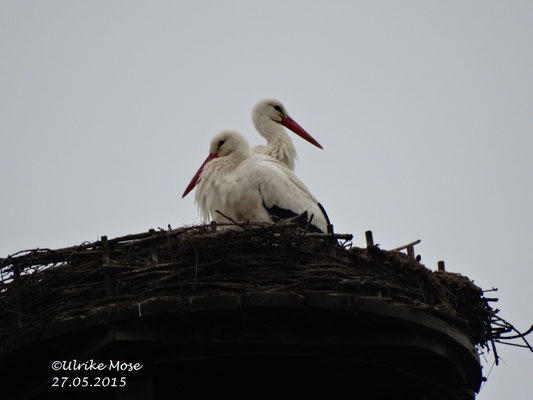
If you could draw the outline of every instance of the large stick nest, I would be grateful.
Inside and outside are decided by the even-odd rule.
[[[467,278],[458,274],[431,271],[413,258],[396,251],[384,251],[375,246],[363,249],[351,246],[350,235],[312,234],[293,224],[284,223],[265,226],[246,226],[214,232],[211,225],[157,231],[83,244],[79,246],[55,250],[39,249],[18,253],[1,260],[0,303],[0,341],[22,331],[86,314],[89,310],[112,304],[134,302],[156,297],[258,292],[305,293],[339,293],[357,296],[375,296],[417,309],[450,322],[467,335],[474,344],[483,347],[505,339],[504,335],[515,328],[499,318],[481,289]]]

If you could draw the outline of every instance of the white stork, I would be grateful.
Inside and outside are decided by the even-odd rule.
[[[266,146],[262,145],[255,146],[251,149],[255,152],[268,155],[278,160],[284,164],[292,171],[294,171],[294,166],[297,155],[294,145],[291,139],[285,131],[284,126],[314,145],[322,149],[322,146],[297,123],[289,116],[284,106],[278,100],[272,99],[264,99],[255,105],[252,112],[252,120],[255,127],[259,134],[265,138],[267,142]]]
[[[234,131],[223,131],[212,139],[208,156],[187,187],[182,197],[183,198],[197,185],[195,201],[205,222],[213,220],[219,222],[227,222],[216,210],[238,222],[273,222],[273,218],[277,217],[282,219],[298,215],[306,211],[309,216],[313,215],[309,228],[312,230],[326,232],[329,220],[325,211],[303,183],[281,162],[267,155],[253,154],[246,139],[239,133]]]

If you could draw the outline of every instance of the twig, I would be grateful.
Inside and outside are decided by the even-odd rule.
[[[421,239],[419,239],[405,245],[389,250],[392,251],[399,251],[404,250],[415,245],[420,243],[421,241]]]
[[[235,225],[240,227],[244,230],[247,230],[247,227],[242,224],[239,223],[232,219],[231,217],[227,216],[218,210],[215,210],[216,214],[217,213],[231,222]]]

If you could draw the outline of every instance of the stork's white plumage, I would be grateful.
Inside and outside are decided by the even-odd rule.
[[[326,232],[328,221],[325,211],[303,183],[281,162],[267,155],[252,153],[247,141],[242,135],[234,131],[223,131],[214,137],[210,145],[210,153],[184,192],[183,198],[196,186],[196,194],[195,199],[204,221],[214,220],[218,222],[227,222],[216,210],[238,222],[273,222],[273,217],[286,218],[300,214],[306,210],[309,216],[314,215],[310,225],[312,229]]]
[[[252,112],[252,120],[256,129],[267,141],[267,145],[259,145],[252,148],[254,152],[267,155],[277,159],[293,171],[297,155],[294,145],[291,139],[285,131],[284,126],[314,145],[322,149],[320,144],[289,116],[284,106],[278,100],[272,99],[265,99],[256,104]]]

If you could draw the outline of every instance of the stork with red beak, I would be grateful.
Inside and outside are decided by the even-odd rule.
[[[267,140],[267,145],[259,145],[252,148],[252,151],[270,156],[278,160],[288,167],[293,172],[297,154],[291,138],[287,135],[284,126],[312,144],[322,149],[321,145],[297,123],[290,117],[282,103],[274,99],[265,99],[256,104],[252,113],[252,120],[255,127],[259,134]]]
[[[306,212],[313,217],[309,226],[311,230],[326,232],[329,221],[323,208],[300,180],[281,162],[267,155],[253,154],[246,139],[236,131],[223,131],[212,139],[208,156],[187,187],[182,197],[186,196],[196,186],[195,201],[198,205],[202,218],[206,221],[228,222],[216,210],[238,222],[273,222],[275,218],[288,218]]]

